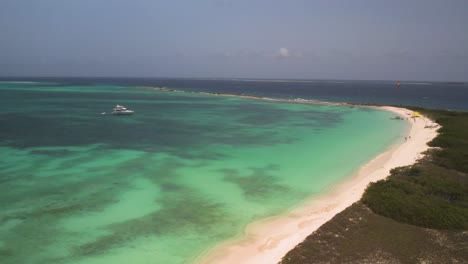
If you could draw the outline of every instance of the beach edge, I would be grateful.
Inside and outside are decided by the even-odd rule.
[[[361,167],[357,172],[322,195],[306,202],[287,213],[282,215],[260,220],[252,223],[247,226],[241,238],[224,242],[206,251],[195,260],[195,264],[230,263],[256,264],[261,263],[277,263],[291,250],[311,234],[339,213],[354,203],[360,200],[369,183],[384,179],[389,176],[392,168],[414,164],[429,147],[427,143],[437,136],[437,125],[425,116],[406,120],[411,125],[404,137],[409,138],[393,144],[383,152]],[[389,106],[359,106],[374,108],[392,112],[400,116],[406,117],[413,112],[405,108]]]

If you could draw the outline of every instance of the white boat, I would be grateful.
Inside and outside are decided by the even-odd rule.
[[[117,106],[113,109],[112,114],[115,115],[130,115],[134,113],[134,111],[132,110],[130,110],[125,107],[120,105],[115,105]]]

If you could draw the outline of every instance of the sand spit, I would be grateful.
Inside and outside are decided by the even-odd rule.
[[[341,102],[331,102],[309,99],[298,98],[292,99],[282,99],[278,98],[264,97],[252,95],[240,94],[218,93],[212,92],[190,91],[181,90],[165,87],[160,87],[145,86],[141,87],[137,87],[138,89],[151,90],[163,92],[185,93],[194,94],[214,96],[232,97],[257,100],[279,102],[297,103],[308,104],[328,105],[349,106],[355,106],[358,104],[353,104]]]

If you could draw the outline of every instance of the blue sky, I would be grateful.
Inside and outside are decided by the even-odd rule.
[[[468,81],[468,0],[391,0],[340,0],[191,0],[22,0],[0,0],[0,76],[79,76],[251,78],[360,79],[464,81]]]

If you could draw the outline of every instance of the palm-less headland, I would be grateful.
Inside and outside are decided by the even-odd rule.
[[[0,252],[5,263],[45,262],[52,263],[145,263],[228,262],[257,263],[279,261],[284,254],[334,215],[359,199],[368,182],[386,177],[391,167],[412,164],[437,132],[428,118],[406,119],[413,111],[401,108],[379,108],[332,104],[314,104],[301,100],[270,100],[232,96],[136,88],[126,85],[54,82],[19,83],[1,82],[2,105],[7,109],[2,113],[2,130],[1,202],[3,210],[0,219]],[[110,116],[109,112],[115,104],[123,104],[135,110],[135,115],[127,117]],[[405,120],[394,120],[395,115],[401,116]]]

